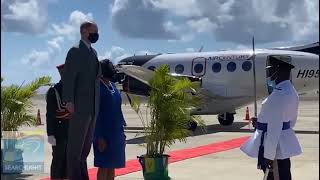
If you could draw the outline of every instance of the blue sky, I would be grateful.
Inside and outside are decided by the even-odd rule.
[[[94,45],[99,55],[99,59],[108,58],[116,62],[122,58],[135,54],[197,51],[203,45],[203,51],[212,51],[224,49],[239,49],[250,48],[251,35],[254,34],[258,48],[298,45],[319,41],[319,2],[315,0],[268,0],[264,1],[246,0],[239,1],[233,0],[218,1],[214,0],[101,0],[90,1],[80,0],[1,0],[1,76],[5,78],[4,84],[20,84],[24,81],[29,82],[38,76],[48,75],[52,77],[54,82],[60,78],[54,66],[64,62],[68,49],[79,40],[79,24],[85,20],[94,20],[99,26],[100,40]]]

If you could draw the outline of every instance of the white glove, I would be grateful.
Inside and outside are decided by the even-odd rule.
[[[48,143],[52,145],[52,146],[56,146],[56,140],[54,136],[52,135],[50,136],[48,136]]]

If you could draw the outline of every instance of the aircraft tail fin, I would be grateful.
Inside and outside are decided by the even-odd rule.
[[[280,48],[282,49],[289,50],[298,51],[311,53],[319,55],[319,42],[316,42],[314,43],[301,46],[290,47],[286,48]]]

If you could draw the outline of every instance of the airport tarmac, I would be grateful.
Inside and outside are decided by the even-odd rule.
[[[174,180],[193,180],[197,179],[206,180],[218,179],[231,180],[235,179],[240,180],[252,180],[263,179],[263,173],[256,169],[256,160],[248,157],[239,150],[238,147],[233,149],[214,153],[169,164],[169,175]],[[299,109],[299,115],[295,130],[303,149],[303,155],[291,158],[291,168],[293,179],[300,180],[300,179],[309,180],[319,180],[319,96],[310,98],[301,98]],[[245,116],[245,106],[236,112],[234,125],[226,127],[220,126],[215,115],[209,116],[202,116],[207,126],[207,131],[203,132],[199,131],[187,138],[187,143],[182,143],[178,142],[171,147],[168,152],[207,145],[213,143],[217,143],[233,139],[252,135],[253,131],[249,129],[247,122],[243,120]],[[128,125],[128,130],[126,130],[127,139],[126,156],[126,160],[136,159],[136,157],[145,153],[145,149],[138,145],[144,141],[137,133],[141,128],[140,120],[133,110],[127,105],[123,105],[123,112]],[[45,149],[45,156],[44,161],[45,165],[45,169],[44,173],[38,174],[24,174],[13,176],[5,176],[1,175],[1,178],[8,179],[41,179],[49,176],[51,159],[51,146],[46,142]],[[45,122],[45,101],[42,99],[34,99],[35,108],[32,113],[36,113],[37,109],[40,108],[42,122]],[[142,171],[136,172],[116,177],[119,180],[143,180]],[[89,169],[93,167],[93,154],[92,150],[87,160]],[[21,128],[24,130],[45,130],[45,125],[34,128],[28,127]],[[253,105],[249,105],[250,113],[251,117],[253,114]],[[260,108],[258,103],[258,113]]]

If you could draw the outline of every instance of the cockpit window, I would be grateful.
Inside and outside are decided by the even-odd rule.
[[[221,70],[221,63],[217,62],[218,63],[214,63],[212,66],[212,71],[216,73],[220,72]]]
[[[204,69],[202,64],[196,64],[194,67],[194,72],[198,74],[202,73],[203,69]]]
[[[148,69],[154,71],[156,67],[154,66],[149,66]]]
[[[175,68],[175,72],[178,74],[182,74],[184,71],[184,66],[182,64],[178,64]]]
[[[230,72],[234,72],[236,69],[236,63],[232,62],[229,62],[227,65],[227,70]]]
[[[243,61],[242,68],[244,71],[250,71],[252,66],[252,63],[249,61],[245,61],[244,63]]]

